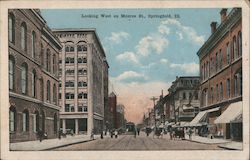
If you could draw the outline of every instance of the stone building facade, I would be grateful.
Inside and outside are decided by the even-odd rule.
[[[61,48],[61,44],[51,31],[47,26],[45,21],[40,14],[40,10],[26,9],[10,9],[8,19],[8,29],[9,51],[9,101],[10,105],[9,112],[9,124],[10,142],[16,142],[33,140],[37,140],[37,132],[41,130],[48,135],[48,138],[57,138],[59,127],[59,118],[58,91],[58,61],[59,51]]]
[[[189,77],[177,77],[176,79],[168,90],[169,92],[168,97],[167,99],[171,101],[166,103],[167,106],[170,106],[169,113],[170,120],[168,121],[173,121],[176,123],[181,124],[182,122],[187,123],[185,122],[190,122],[195,116],[198,113],[200,105],[199,94],[199,77],[197,76],[191,76]]]
[[[109,95],[109,106],[111,115],[108,123],[109,125],[108,129],[109,127],[109,129],[118,128],[117,119],[116,109],[117,105],[117,97],[115,93],[113,92],[112,91]]]
[[[207,120],[209,127],[210,134],[223,136],[225,138],[231,138],[242,139],[242,117],[235,121],[236,116],[242,116],[242,46],[242,14],[240,8],[233,8],[227,16],[227,9],[222,9],[220,13],[221,15],[221,23],[217,28],[217,22],[211,22],[211,35],[205,43],[199,50],[197,53],[200,61],[201,95],[201,110],[206,111],[211,109],[215,112],[209,113]],[[228,117],[232,123],[225,121],[225,117]],[[232,114],[232,112],[239,113],[239,115]],[[226,115],[227,112],[231,112],[231,114]],[[215,120],[219,118],[221,120]]]
[[[53,31],[60,41],[63,46],[59,56],[59,64],[60,68],[59,72],[60,82],[59,94],[61,110],[60,116],[62,128],[64,133],[71,129],[76,134],[91,134],[92,129],[97,133],[104,129],[104,110],[107,105],[108,91],[108,64],[106,60],[106,56],[99,39],[96,33],[95,29],[55,29]]]

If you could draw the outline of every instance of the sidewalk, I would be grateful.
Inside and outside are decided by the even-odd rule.
[[[65,138],[57,139],[59,138],[53,139],[46,139],[41,142],[38,140],[34,141],[30,141],[14,143],[10,143],[10,150],[13,151],[36,151],[49,150],[61,147],[66,146],[73,144],[81,143],[91,141],[90,136],[88,135],[77,135],[71,136],[69,135]],[[99,139],[100,137],[100,135],[95,135],[94,137],[95,139]]]
[[[241,142],[231,141],[231,142],[223,144],[218,145],[218,147],[231,150],[243,150],[243,142]]]
[[[186,140],[200,143],[211,144],[216,144],[227,143],[231,142],[228,140],[215,138],[211,139],[206,137],[196,136],[198,135],[193,135],[191,140],[190,140],[188,135],[185,135],[185,138]]]

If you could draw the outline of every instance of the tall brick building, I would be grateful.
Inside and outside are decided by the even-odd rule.
[[[61,109],[60,116],[62,126],[64,134],[67,129],[72,130],[76,134],[90,134],[93,129],[97,133],[104,129],[104,110],[108,104],[108,64],[106,60],[106,56],[100,41],[95,30],[96,29],[54,29],[53,31],[60,41],[63,47],[59,55],[59,73],[60,81],[59,96]]]
[[[242,140],[242,13],[240,8],[233,8],[227,16],[227,9],[222,9],[220,13],[221,15],[221,22],[218,28],[216,22],[211,22],[211,35],[205,43],[199,50],[197,54],[199,57],[200,62],[201,92],[201,111],[213,111],[207,114],[207,122],[209,125],[210,134],[223,136],[225,138],[230,138],[240,140]]]
[[[39,10],[27,9],[9,9],[8,26],[9,54],[9,101],[10,105],[9,112],[9,124],[10,142],[26,141],[31,140],[36,140],[36,135],[39,129],[46,132],[49,138],[53,138],[57,137],[59,126],[59,119],[58,92],[58,55],[62,45],[47,26],[45,21],[41,16]]]

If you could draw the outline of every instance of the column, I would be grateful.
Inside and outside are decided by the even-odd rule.
[[[62,119],[63,134],[64,133],[66,133],[66,120],[64,119]]]
[[[93,75],[92,62],[92,53],[91,53],[93,45],[92,44],[88,44],[87,47],[87,73],[88,87],[87,91],[88,90],[88,119],[87,128],[87,132],[90,136],[92,129],[94,128],[94,124],[93,107],[92,90],[93,86],[93,78],[92,73]]]
[[[66,69],[65,64],[65,43],[62,43],[62,56],[61,54],[62,62],[61,67],[62,71],[61,76],[61,87],[62,85],[61,89],[62,93],[61,91],[61,104],[62,106],[61,111],[64,112],[65,112],[65,76],[66,78],[65,71],[65,67]]]
[[[79,130],[78,119],[75,119],[75,134],[79,134]]]

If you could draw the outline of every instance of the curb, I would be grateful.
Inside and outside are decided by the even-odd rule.
[[[68,146],[77,144],[87,142],[93,141],[98,139],[90,139],[88,140],[80,141],[72,143],[60,145],[58,146],[48,148],[40,150],[41,151],[47,151],[59,148]]]
[[[231,143],[229,142],[220,142],[222,143],[218,142],[214,143],[209,143],[197,141],[187,139],[183,139],[187,141],[194,142],[204,144],[212,145],[214,144],[218,144]]]

